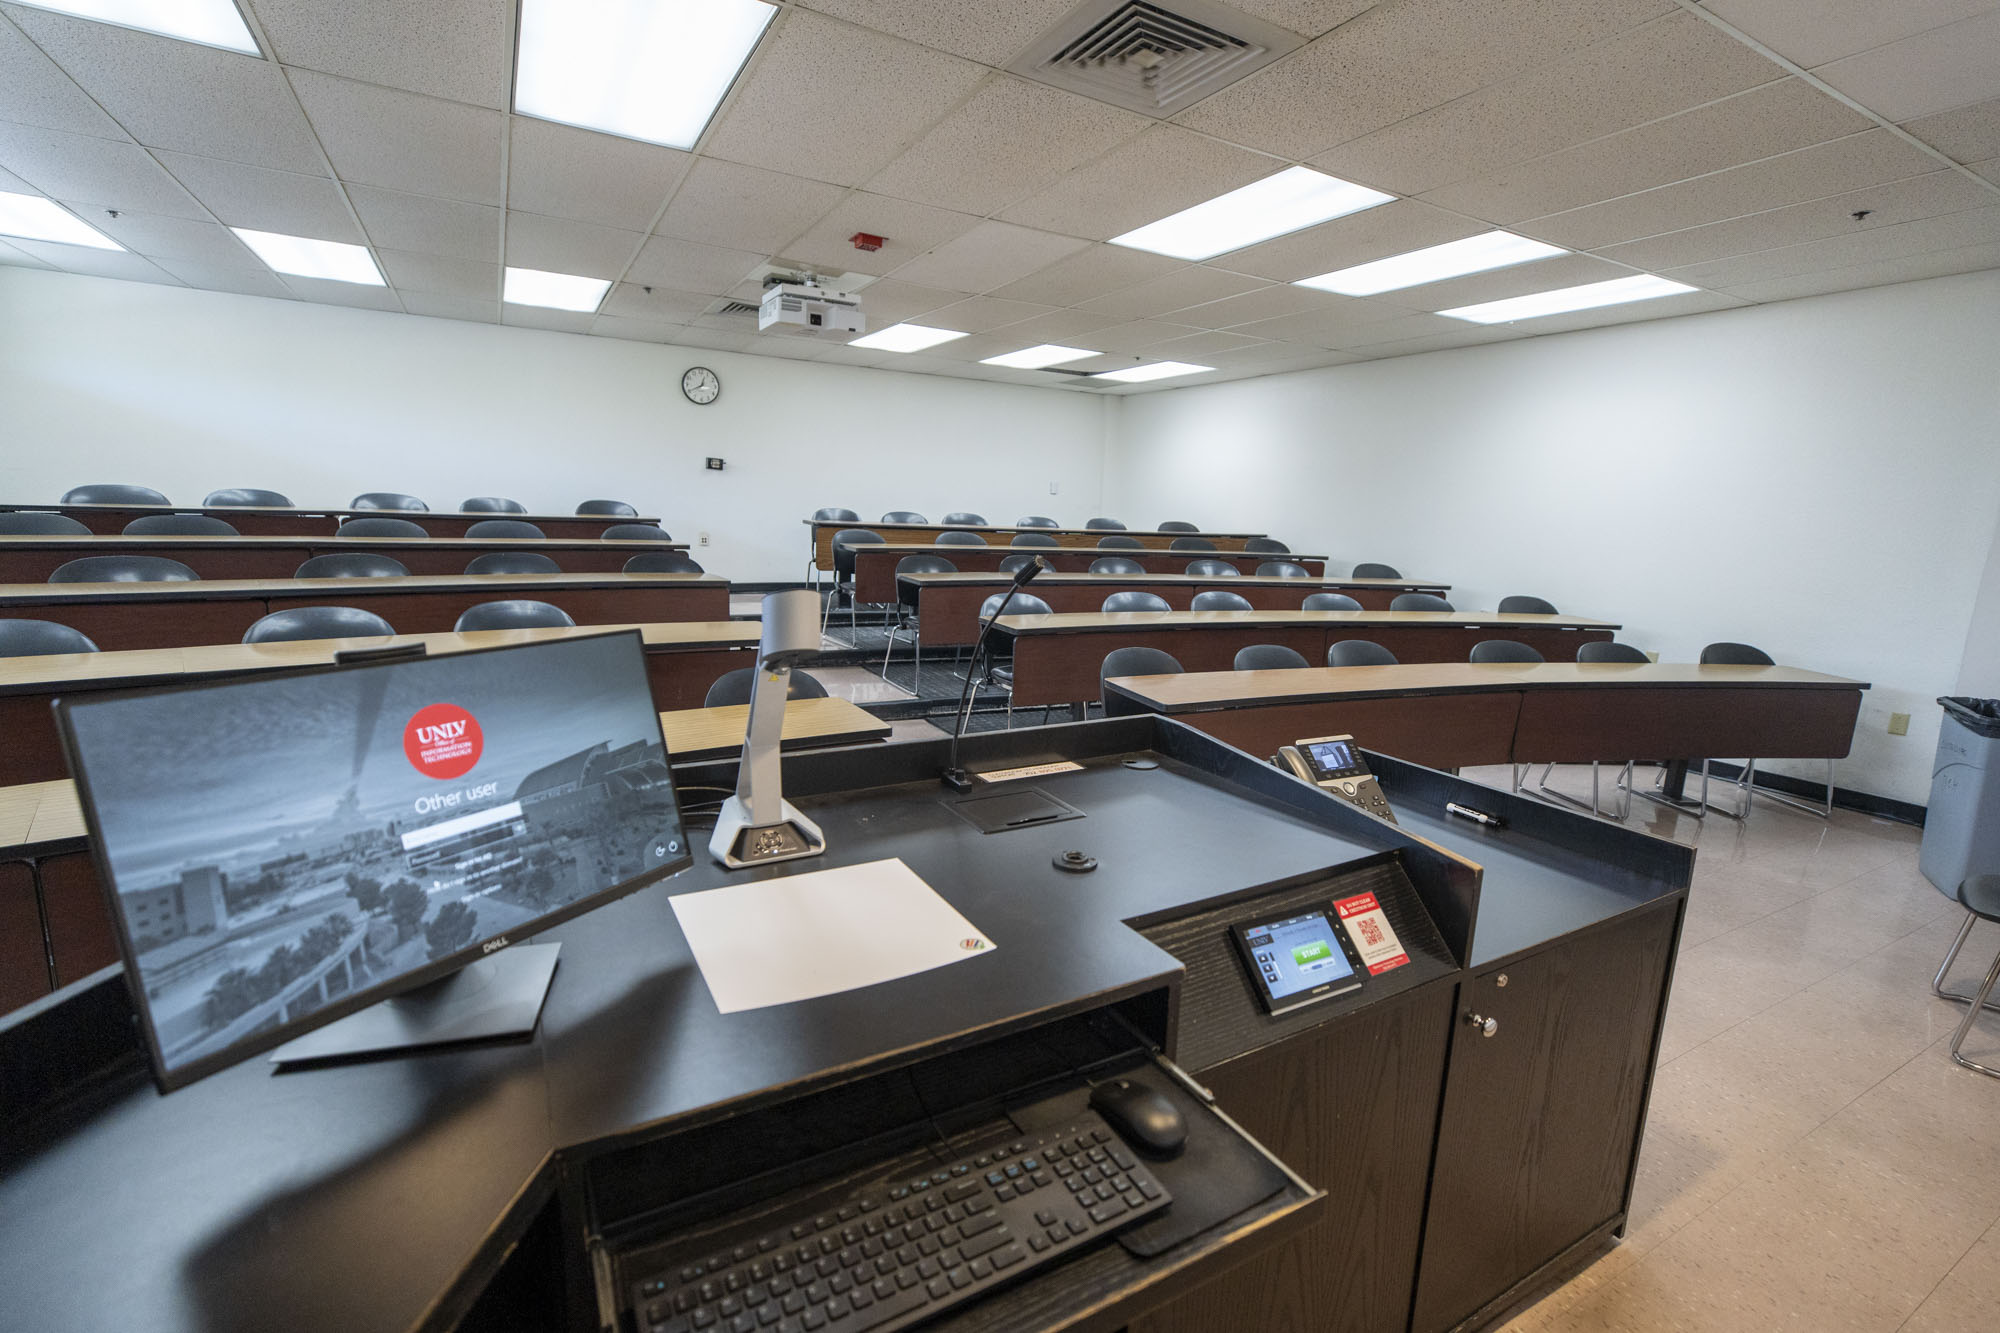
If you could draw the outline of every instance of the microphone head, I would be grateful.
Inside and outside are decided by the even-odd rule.
[[[1016,588],[1024,586],[1050,567],[1043,557],[1035,556],[1015,572],[1013,581]]]

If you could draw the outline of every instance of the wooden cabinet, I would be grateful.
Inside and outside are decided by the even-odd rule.
[[[1461,985],[1453,1031],[1412,1330],[1433,1333],[1485,1319],[1500,1300],[1593,1231],[1622,1221],[1640,1133],[1668,967],[1680,905],[1677,899],[1609,921],[1506,964],[1479,971]]]

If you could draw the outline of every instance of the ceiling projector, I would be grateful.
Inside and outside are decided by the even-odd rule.
[[[835,334],[851,335],[866,332],[866,324],[858,298],[850,294],[830,291],[810,282],[777,282],[766,287],[759,305],[758,322],[759,332],[797,333],[806,335]]]

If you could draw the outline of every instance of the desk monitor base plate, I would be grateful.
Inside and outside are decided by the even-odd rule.
[[[532,1035],[558,963],[559,944],[519,945],[491,954],[440,980],[383,1001],[277,1048],[268,1058],[280,1067],[392,1054],[400,1051],[506,1038],[525,1038]]]

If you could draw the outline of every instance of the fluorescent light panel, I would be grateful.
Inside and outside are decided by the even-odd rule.
[[[233,227],[232,231],[277,273],[375,286],[387,286],[370,252],[362,246]]]
[[[522,0],[514,109],[522,114],[681,149],[692,149],[778,9],[763,0]]]
[[[1114,238],[1111,243],[1193,261],[1198,261],[1385,203],[1394,197],[1305,167],[1293,167]]]
[[[1639,274],[1629,277],[1561,289],[1435,312],[1441,315],[1483,324],[1509,322],[1662,297],[1698,290],[1691,286],[1648,274]]]
[[[30,6],[253,55],[262,55],[233,0],[19,0]]]
[[[0,192],[0,235],[33,240],[54,242],[122,252],[124,247],[82,221],[52,201],[42,197],[16,193]]]
[[[1102,372],[1092,377],[1096,379],[1132,383],[1143,382],[1209,371],[1212,367],[1174,361],[1162,361],[1115,371]]]
[[[1494,231],[1296,281],[1296,285],[1352,296],[1366,296],[1528,262],[1566,253],[1562,248],[1501,231]]]
[[[967,336],[967,333],[908,323],[899,323],[851,341],[846,345],[865,349],[905,353],[911,353]]]
[[[982,359],[981,364],[993,365],[1028,370],[1035,370],[1063,364],[1099,355],[1097,351],[1052,344],[1042,344],[995,357]]]
[[[506,303],[588,313],[596,310],[611,285],[609,280],[507,266],[504,271],[503,299]]]

